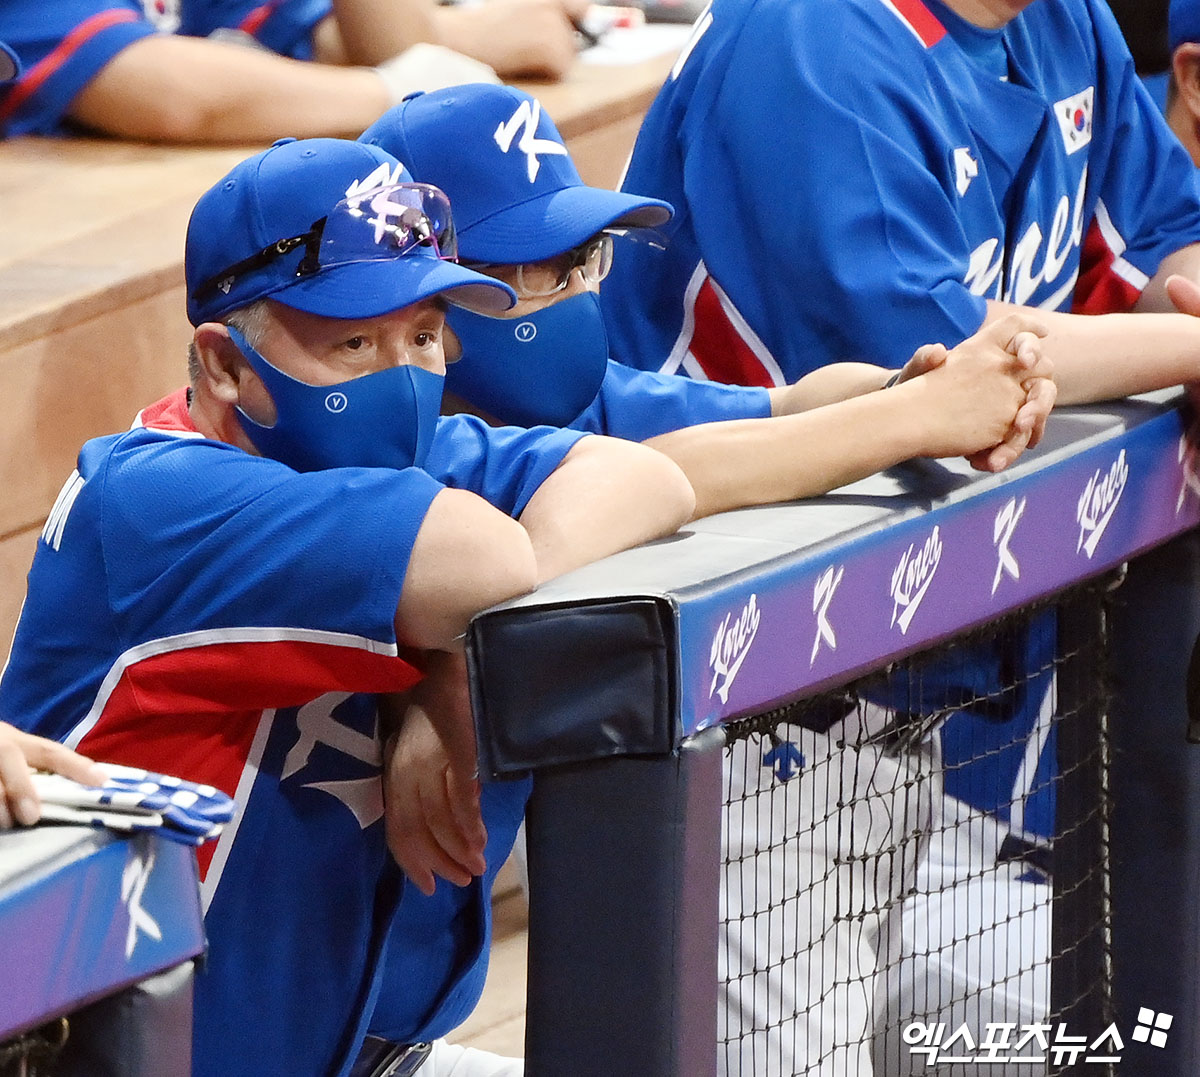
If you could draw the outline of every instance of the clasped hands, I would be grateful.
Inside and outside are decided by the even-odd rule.
[[[1042,351],[1047,329],[1032,313],[1014,312],[991,323],[951,350],[937,343],[920,347],[900,371],[897,384],[921,377],[961,374],[967,379],[966,394],[946,399],[960,399],[965,406],[953,408],[943,415],[948,445],[971,439],[969,430],[955,428],[994,416],[995,407],[1006,407],[994,389],[1007,382],[1009,389],[1020,387],[1006,432],[999,441],[965,456],[972,468],[995,473],[1009,466],[1028,448],[1036,447],[1044,433],[1045,425],[1057,397],[1052,364]],[[977,415],[970,405],[978,405]]]

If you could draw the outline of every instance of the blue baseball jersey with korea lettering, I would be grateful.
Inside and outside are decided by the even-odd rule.
[[[0,92],[0,132],[5,135],[69,133],[67,113],[75,97],[117,53],[140,39],[158,32],[207,37],[220,30],[239,30],[272,51],[298,59],[311,59],[313,28],[331,12],[328,0],[147,0],[0,0],[0,39],[12,47],[22,61],[22,78]]]
[[[623,188],[666,199],[676,206],[666,253],[639,245],[617,261],[601,296],[615,354],[631,365],[744,384],[780,384],[836,360],[862,360],[897,366],[925,341],[957,343],[980,326],[988,297],[1052,309],[1098,312],[1129,309],[1165,255],[1200,238],[1200,203],[1193,167],[1139,81],[1115,21],[1103,0],[1035,0],[992,38],[957,21],[935,0],[714,0],[643,123]]]
[[[428,470],[342,469],[299,474],[279,463],[200,436],[191,422],[182,391],[144,412],[133,431],[88,442],[43,531],[30,573],[28,594],[0,690],[0,716],[20,727],[76,745],[89,755],[208,782],[236,797],[239,815],[217,842],[201,851],[202,888],[210,953],[196,984],[194,1071],[198,1077],[257,1077],[265,1073],[325,1075],[344,1073],[372,1016],[394,920],[406,915],[437,925],[439,915],[464,918],[437,936],[453,948],[431,975],[408,983],[408,1008],[427,1017],[448,1003],[460,978],[478,977],[487,952],[470,944],[488,928],[473,921],[481,896],[427,909],[404,888],[384,842],[375,692],[404,690],[421,676],[395,640],[393,621],[412,545],[429,505],[445,484],[479,489],[514,515],[582,434],[556,431],[496,431],[454,417],[438,425]],[[489,792],[489,825],[511,837],[526,791],[519,785]]]
[[[761,418],[771,415],[770,399],[765,389],[721,384],[633,369],[610,359],[598,394],[591,404],[570,424],[570,428],[637,441],[702,423],[748,418]]]

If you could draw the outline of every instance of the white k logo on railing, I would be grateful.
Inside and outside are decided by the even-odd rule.
[[[817,630],[810,657],[810,668],[814,663],[823,640],[831,650],[836,650],[837,644],[833,629],[828,619],[828,610],[834,594],[843,577],[845,566],[830,566],[818,578],[814,587],[813,598],[813,607],[817,622]]]
[[[1007,574],[1014,580],[1019,580],[1020,576],[1019,564],[1008,546],[1026,507],[1027,499],[1022,497],[1018,503],[1016,498],[1010,499],[998,514],[994,522],[994,543],[997,547],[998,561],[991,590],[993,596],[997,591],[1002,575]]]
[[[146,844],[144,853],[139,851],[135,842],[125,865],[121,882],[121,899],[127,906],[129,921],[126,939],[125,954],[127,960],[131,959],[137,943],[139,931],[156,941],[162,941],[162,933],[158,924],[142,906],[142,898],[155,863],[156,855],[153,845]]]

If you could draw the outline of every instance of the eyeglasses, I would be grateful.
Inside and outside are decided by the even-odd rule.
[[[473,263],[469,267],[511,285],[520,299],[550,297],[568,288],[572,271],[580,269],[585,283],[590,286],[598,285],[610,273],[613,257],[613,237],[604,232],[566,253],[542,261],[518,264],[486,263]]]
[[[439,188],[427,184],[407,183],[375,188],[344,199],[325,217],[315,222],[306,233],[278,240],[245,259],[230,265],[200,283],[193,291],[193,298],[200,299],[218,289],[228,292],[239,276],[259,270],[303,246],[305,251],[293,275],[298,279],[314,275],[320,271],[358,262],[388,260],[426,249],[439,259],[457,261],[457,241],[448,198]]]

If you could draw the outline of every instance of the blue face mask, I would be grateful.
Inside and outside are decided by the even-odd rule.
[[[494,318],[451,307],[445,319],[462,344],[462,357],[447,368],[446,384],[449,389],[502,422],[523,426],[548,425],[567,426],[589,406],[600,391],[608,363],[608,342],[597,294],[588,292],[554,303],[533,314],[510,319]]]
[[[228,326],[230,338],[265,385],[275,405],[277,420],[270,428],[257,423],[238,408],[235,413],[248,438],[262,454],[303,472],[342,467],[383,467],[400,469],[425,463],[439,416],[444,378],[413,365],[398,366],[333,385],[312,386],[281,372],[253,348],[236,328]]]

